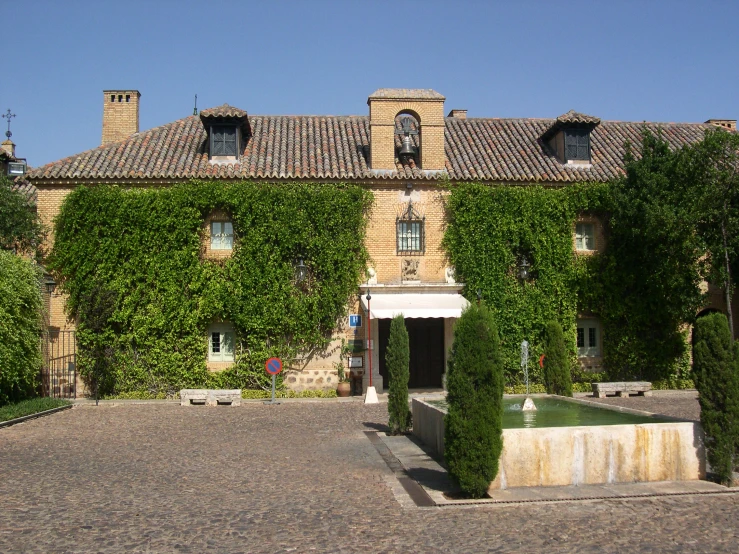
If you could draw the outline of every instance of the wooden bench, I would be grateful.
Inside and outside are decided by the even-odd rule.
[[[627,397],[631,394],[637,394],[640,396],[652,396],[652,386],[651,382],[606,382],[604,383],[592,383],[592,390],[595,398],[605,398],[608,394],[620,397]]]
[[[180,392],[181,405],[185,406],[194,405],[201,405],[212,406],[223,405],[240,406],[241,400],[241,389],[182,389]]]

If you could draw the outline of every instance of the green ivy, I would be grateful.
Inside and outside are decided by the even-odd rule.
[[[40,288],[40,270],[33,262],[0,249],[0,406],[26,399],[35,395],[38,375],[42,364],[39,339],[42,328],[41,314],[43,307]]]
[[[544,329],[549,321],[558,321],[562,327],[571,367],[575,368],[576,320],[578,310],[587,300],[586,292],[593,287],[593,276],[596,256],[575,256],[572,236],[578,213],[588,212],[603,216],[607,212],[610,186],[603,184],[581,185],[557,189],[538,186],[517,187],[503,186],[493,187],[476,184],[461,184],[453,187],[447,204],[448,224],[444,239],[444,245],[460,280],[466,284],[465,295],[470,302],[476,302],[477,290],[495,317],[502,340],[501,352],[507,384],[511,386],[522,382],[523,376],[520,364],[520,344],[525,338],[530,344],[530,382],[544,383],[538,359],[543,352]],[[521,283],[516,274],[516,266],[523,254],[531,264],[531,280]]]
[[[66,198],[55,224],[55,242],[48,264],[58,277],[62,291],[69,295],[68,309],[72,318],[84,313],[84,301],[95,289],[111,291],[116,304],[108,322],[107,347],[114,358],[110,395],[143,390],[152,395],[171,395],[178,389],[198,386],[255,389],[269,388],[270,382],[262,364],[274,354],[290,362],[298,353],[325,347],[364,274],[368,258],[364,245],[366,213],[372,203],[372,194],[355,185],[225,183],[196,181],[167,188],[127,189],[116,186],[79,187]],[[204,259],[201,252],[205,218],[216,209],[227,212],[234,223],[235,243],[231,258],[217,261]],[[220,319],[232,323],[236,332],[236,364],[227,371],[212,374],[206,370],[207,327]],[[82,321],[78,328],[81,372],[92,363],[88,354],[101,342]],[[309,271],[309,279],[301,285],[294,281],[294,263],[302,256]]]

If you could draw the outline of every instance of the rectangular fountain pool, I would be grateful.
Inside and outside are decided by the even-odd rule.
[[[657,416],[644,412],[597,406],[592,403],[559,397],[533,396],[537,412],[521,412],[522,397],[504,397],[503,449],[498,477],[491,484],[491,489],[525,486],[551,486],[701,479],[705,477],[705,457],[702,431],[699,423]],[[426,400],[413,398],[413,433],[443,458],[444,449],[444,419],[446,408],[444,400]]]
[[[656,416],[601,408],[588,404],[551,397],[535,397],[534,400],[537,410],[533,411],[521,411],[522,398],[505,397],[503,401],[503,428],[507,429],[611,425],[646,423],[663,423],[675,420]],[[428,403],[445,411],[447,407],[446,400],[427,400]]]

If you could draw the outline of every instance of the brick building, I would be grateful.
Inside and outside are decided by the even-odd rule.
[[[26,179],[36,187],[38,211],[44,223],[50,226],[66,195],[80,184],[112,183],[135,186],[166,185],[193,179],[311,182],[354,182],[370,189],[375,199],[368,224],[367,247],[372,261],[366,283],[357,284],[363,296],[371,288],[371,334],[375,340],[372,352],[373,382],[381,388],[384,374],[384,351],[392,315],[401,311],[406,316],[411,342],[411,387],[440,387],[452,336],[452,325],[467,303],[441,246],[444,224],[443,198],[449,183],[471,181],[489,184],[566,186],[570,183],[608,181],[623,174],[624,142],[639,143],[643,129],[658,131],[674,148],[700,139],[713,124],[735,129],[736,121],[718,120],[690,124],[605,121],[572,111],[552,119],[467,118],[467,110],[453,109],[445,115],[445,97],[432,90],[406,89],[379,89],[368,97],[368,116],[254,116],[239,108],[224,105],[139,133],[139,92],[134,90],[105,90],[103,96],[102,146],[29,171]],[[296,389],[325,386],[332,374],[335,355],[326,354],[288,371],[286,382]],[[603,335],[597,318],[584,313],[578,321],[578,349],[583,367],[598,368]],[[599,221],[583,213],[573,229],[573,250],[587,256],[603,248],[603,237]],[[207,223],[207,248],[210,256],[229,256],[233,245],[233,227],[223,214],[212,214]],[[214,353],[213,345],[228,341],[229,324],[217,323],[209,331],[208,367],[215,370],[228,366],[231,360],[223,348]],[[337,338],[364,339],[368,331],[366,299],[350,307],[350,312],[362,316],[360,326],[337,330]],[[64,315],[64,298],[55,294],[50,301],[50,326],[62,329],[75,327]],[[357,356],[355,369],[368,381],[367,356]]]

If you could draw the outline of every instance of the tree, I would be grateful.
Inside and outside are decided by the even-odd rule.
[[[607,368],[611,378],[629,378],[638,377],[656,379],[668,377],[687,351],[682,331],[685,322],[692,322],[704,300],[699,286],[702,279],[700,259],[704,252],[703,241],[696,232],[695,208],[691,199],[694,194],[683,171],[684,155],[682,151],[674,151],[663,138],[645,132],[640,150],[637,155],[629,150],[626,157],[626,175],[612,185],[612,211],[607,249],[599,261],[600,293],[595,299],[593,309],[603,318],[609,342],[604,343]]]
[[[24,258],[0,250],[0,406],[25,399],[35,394],[36,381],[42,364],[39,339],[42,327],[42,301],[39,284],[40,274],[37,266]]]
[[[732,339],[736,338],[733,321],[732,304],[732,290],[733,286],[731,264],[739,252],[737,245],[739,238],[739,135],[718,128],[707,132],[702,141],[684,148],[680,166],[681,179],[686,186],[691,188],[695,199],[689,199],[689,205],[694,207],[698,234],[704,241],[710,255],[711,267],[711,280],[723,287],[730,331]]]
[[[410,414],[408,403],[409,364],[410,359],[409,346],[409,339],[403,315],[396,315],[391,322],[389,338],[385,358],[389,376],[388,407],[390,434],[395,435],[407,432],[409,428]]]
[[[472,497],[482,497],[498,473],[500,455],[502,451],[502,402],[504,379],[498,332],[491,313],[485,305],[472,304],[462,314],[456,324],[454,332],[454,344],[448,366],[447,388],[448,412],[445,418],[445,458],[450,474],[459,484],[463,492]]]
[[[42,228],[32,204],[25,195],[12,188],[12,182],[5,176],[0,176],[0,250],[34,252],[42,240]]]
[[[544,344],[544,378],[546,389],[549,394],[554,394],[572,397],[572,385],[570,367],[570,363],[566,351],[563,333],[561,325],[557,321],[553,321],[546,325]]]
[[[699,393],[699,400],[701,408],[701,422],[705,435],[708,458],[711,468],[721,482],[727,484],[731,482],[736,450],[739,445],[739,370],[737,366],[737,346],[732,342],[726,316],[720,313],[712,313],[697,320],[694,331],[693,362],[693,378]]]

